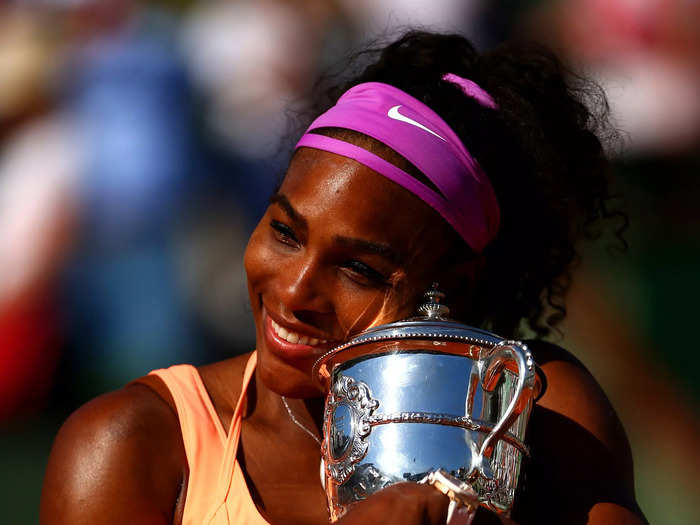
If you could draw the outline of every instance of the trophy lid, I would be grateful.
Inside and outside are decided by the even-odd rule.
[[[445,294],[438,290],[438,283],[433,283],[431,289],[424,294],[424,302],[418,307],[416,316],[402,320],[372,327],[362,332],[340,345],[328,351],[315,362],[313,369],[315,377],[327,377],[329,365],[341,358],[344,360],[361,354],[366,348],[358,349],[373,343],[396,343],[395,348],[404,340],[429,340],[436,351],[475,357],[484,349],[490,349],[499,344],[505,342],[504,338],[485,330],[460,323],[448,317],[450,310],[444,302]]]

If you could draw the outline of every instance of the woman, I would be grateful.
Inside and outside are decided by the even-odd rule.
[[[602,145],[593,132],[597,121],[579,98],[591,93],[583,82],[572,84],[559,63],[545,52],[508,46],[480,56],[462,36],[412,32],[384,49],[375,62],[339,92],[345,94],[304,133],[283,181],[249,242],[244,258],[256,328],[257,352],[196,369],[186,366],[160,371],[86,404],[67,420],[54,443],[45,481],[41,514],[43,524],[86,523],[327,523],[328,515],[319,477],[319,435],[323,395],[311,377],[311,365],[321,353],[371,325],[410,316],[424,289],[436,280],[447,293],[456,318],[513,337],[523,321],[540,336],[564,316],[563,302],[576,239],[593,234],[599,222],[615,217],[607,208],[609,198]],[[531,348],[547,377],[548,389],[533,412],[528,439],[534,460],[527,466],[512,518],[517,523],[645,523],[635,502],[630,452],[623,429],[599,386],[578,361],[556,346],[532,341]],[[373,495],[341,518],[342,525],[377,523],[445,523],[448,499],[429,486],[402,483]],[[499,522],[495,515],[480,511],[475,523]]]

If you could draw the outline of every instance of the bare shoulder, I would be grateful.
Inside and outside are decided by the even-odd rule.
[[[120,523],[172,523],[175,506],[186,466],[186,461],[177,416],[165,400],[148,387],[136,383],[119,390],[103,395],[89,402],[71,415],[61,428],[55,440],[49,459],[42,493],[41,524]]]
[[[635,499],[632,456],[624,429],[612,405],[596,380],[580,361],[567,351],[550,343],[534,341],[528,343],[546,378],[547,386],[545,393],[535,406],[529,426],[527,440],[531,447],[532,457],[526,468],[524,502],[519,503],[520,522],[531,522],[533,516],[539,516],[538,522],[542,523],[542,505],[546,504],[551,523],[579,522],[592,524],[615,523],[646,523]]]
[[[610,452],[614,452],[620,467],[631,472],[631,455],[627,438],[623,427],[610,401],[594,377],[580,361],[570,353],[562,348],[553,344],[541,342],[536,344],[535,357],[547,379],[547,389],[538,403],[539,407],[561,414],[588,431]]]

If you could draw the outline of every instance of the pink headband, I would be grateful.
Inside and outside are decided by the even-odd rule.
[[[308,147],[323,150],[353,159],[372,169],[410,191],[436,210],[457,232],[475,252],[480,253],[497,234],[500,214],[496,196],[488,179],[474,158],[469,154],[459,138],[443,119],[427,106],[398,88],[378,82],[370,82],[354,86],[341,96],[336,104],[312,123],[295,147]],[[316,129],[329,127],[344,128],[365,134],[387,145],[414,165],[432,182],[439,191],[434,190],[404,171],[369,151],[341,140],[309,132]],[[495,109],[496,105],[492,98],[472,81],[448,73],[443,79],[456,84],[468,95],[484,106]]]

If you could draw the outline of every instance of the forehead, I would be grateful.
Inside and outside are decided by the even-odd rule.
[[[301,148],[293,158],[280,190],[290,201],[293,207],[308,220],[319,219],[323,229],[338,235],[346,235],[387,242],[400,251],[418,249],[430,243],[436,249],[447,240],[450,227],[434,210],[410,192],[367,167],[353,160],[336,154],[309,148]]]

